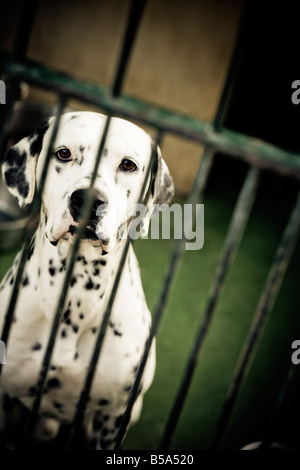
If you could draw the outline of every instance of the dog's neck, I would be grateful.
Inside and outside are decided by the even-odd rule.
[[[108,253],[104,252],[101,246],[93,246],[93,244],[82,240],[79,246],[78,252],[73,254],[76,256],[74,267],[76,271],[76,264],[81,262],[85,267],[86,271],[95,271],[95,266],[101,266],[101,270],[104,269],[111,274],[107,278],[112,278],[111,273],[115,273],[121,260],[126,241],[125,239],[119,239],[114,248]],[[38,256],[39,260],[46,259],[52,260],[53,266],[67,266],[73,253],[73,243],[68,240],[61,239],[54,245],[50,243],[50,241],[45,238],[45,228],[41,222],[35,234],[37,244],[41,251]],[[47,254],[47,257],[43,256],[44,250]],[[40,266],[40,261],[37,261]]]

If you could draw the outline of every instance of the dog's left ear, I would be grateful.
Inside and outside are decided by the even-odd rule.
[[[2,168],[3,177],[10,192],[13,196],[17,198],[20,207],[23,208],[27,207],[33,200],[35,189],[37,160],[42,148],[44,136],[49,127],[49,121],[47,120],[42,123],[40,127],[29,136],[24,138],[7,151]]]
[[[145,237],[148,232],[151,217],[159,212],[163,209],[163,204],[168,204],[172,200],[174,193],[174,184],[168,168],[162,157],[160,148],[157,145],[153,150],[155,153],[154,158],[154,162],[151,174],[150,185],[147,196],[146,206],[147,208],[146,213],[141,222],[141,235]]]

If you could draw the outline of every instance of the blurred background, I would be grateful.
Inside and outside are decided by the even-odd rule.
[[[123,91],[148,103],[210,122],[214,119],[223,89],[245,5],[244,0],[148,0],[134,48]],[[241,348],[245,340],[257,302],[276,248],[299,188],[296,181],[263,170],[252,214],[234,265],[229,274],[172,443],[172,449],[202,449],[209,448],[217,419]],[[236,159],[216,153],[205,196],[205,245],[199,252],[186,252],[164,316],[158,338],[158,363],[155,381],[147,395],[142,419],[129,433],[125,449],[154,449],[158,444],[184,369],[215,273],[233,209],[249,165]],[[224,123],[226,127],[264,140],[289,151],[299,153],[298,125],[300,109],[291,102],[291,83],[297,79],[297,16],[294,2],[272,3],[272,8],[263,8],[261,2],[252,1],[248,13],[247,34],[236,84]],[[116,69],[130,5],[129,0],[39,0],[27,57],[78,79],[110,87]],[[225,447],[238,448],[250,442],[262,439],[268,427],[273,408],[290,364],[291,344],[299,335],[299,302],[297,293],[299,278],[299,249],[298,245],[246,381],[238,400],[224,443]],[[203,146],[185,139],[166,134],[162,143],[162,151],[175,182],[177,200],[182,203],[191,189],[203,151]],[[150,309],[154,308],[172,247],[172,240],[139,240],[136,244],[146,294]],[[32,131],[39,122],[51,112],[57,97],[52,93],[24,84],[22,97],[16,104],[11,130],[11,142]],[[6,51],[12,51],[22,9],[20,0],[12,0],[4,3],[0,34],[0,45]],[[297,446],[299,435],[295,430],[298,407],[295,388],[273,439],[289,446]],[[1,277],[5,273],[18,247],[18,243],[9,250],[3,247],[0,262]],[[98,109],[70,99],[67,106],[73,109]]]

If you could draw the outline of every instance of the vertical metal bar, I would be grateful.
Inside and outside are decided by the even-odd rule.
[[[255,348],[261,335],[267,319],[275,301],[287,268],[300,231],[300,192],[298,199],[282,237],[281,242],[277,249],[273,263],[271,267],[258,303],[252,325],[247,339],[241,352],[228,392],[226,399],[217,424],[213,444],[213,448],[218,448],[231,417],[234,406],[244,378],[250,366],[255,353]]]
[[[120,448],[127,429],[128,424],[130,420],[131,413],[139,388],[139,386],[154,337],[157,333],[163,312],[166,305],[169,294],[178,269],[183,252],[183,246],[184,238],[175,242],[166,274],[156,307],[154,311],[152,327],[145,347],[145,351],[143,356],[129,400],[127,408],[122,420],[117,440],[115,445],[115,449]],[[211,147],[206,147],[205,151],[203,155],[191,193],[186,202],[194,205],[198,198],[203,196],[208,176],[212,164],[213,154]],[[214,121],[215,128],[219,128],[225,119],[229,101],[231,97],[228,77],[222,94],[222,98],[219,104]],[[240,49],[236,48],[231,61],[230,70],[230,78],[235,73],[239,62],[236,58],[237,54],[240,54]]]
[[[238,30],[235,42],[234,52],[233,50],[232,59],[229,68],[224,86],[220,100],[219,107],[213,122],[214,127],[216,131],[220,131],[222,126],[224,123],[224,117],[227,113],[228,109],[235,86],[237,82],[238,76],[238,72],[240,68],[242,58],[245,45],[249,30],[249,22],[248,17],[250,5],[249,6],[250,2],[246,1],[242,12]]]
[[[170,261],[164,281],[153,316],[153,320],[150,332],[145,347],[143,355],[129,399],[127,407],[122,419],[115,445],[115,451],[121,447],[130,420],[132,409],[138,394],[140,384],[154,337],[157,333],[170,291],[171,286],[175,277],[182,254],[184,241],[186,240],[182,236],[182,239],[178,239],[174,245]],[[201,161],[192,191],[189,199],[189,203],[193,203],[201,196],[202,196],[210,169],[212,161],[212,153],[210,149],[207,149]]]
[[[115,98],[120,95],[129,61],[129,60],[140,23],[142,16],[147,0],[132,0],[131,6],[129,14],[127,26],[125,34],[123,41],[122,49],[114,81],[112,88],[112,94]]]
[[[51,330],[42,364],[39,378],[36,387],[36,391],[35,398],[30,416],[27,424],[26,435],[26,442],[31,438],[37,418],[38,412],[40,406],[42,393],[47,375],[50,363],[62,312],[67,294],[71,278],[82,236],[92,204],[93,191],[93,187],[104,148],[111,119],[110,116],[107,117],[103,133],[101,139],[96,160],[91,179],[90,186],[81,210],[79,226],[77,230],[77,235],[74,242],[70,256],[70,260],[67,266],[67,269],[54,317]]]
[[[224,246],[221,258],[209,296],[201,323],[193,345],[181,384],[174,403],[160,444],[159,449],[165,449],[169,446],[177,424],[188,391],[207,331],[212,319],[219,296],[227,274],[243,235],[251,210],[254,200],[258,183],[259,173],[256,168],[251,168],[249,171],[238,199],[232,218]]]
[[[113,288],[106,311],[103,318],[90,363],[84,386],[80,395],[75,414],[72,424],[70,433],[68,437],[67,448],[71,446],[78,432],[83,419],[86,406],[95,371],[103,344],[105,333],[119,282],[127,255],[130,241],[128,236],[124,249],[119,267],[116,276]],[[132,0],[124,39],[121,53],[112,88],[112,94],[115,98],[120,95],[129,61],[136,36],[138,29],[147,0]],[[152,152],[151,159],[148,170],[140,196],[141,201],[149,173],[152,168],[152,163],[154,156],[154,152]],[[158,133],[157,139],[160,138]]]
[[[31,239],[35,231],[36,221],[36,217],[40,210],[41,202],[41,197],[45,182],[50,159],[52,155],[52,149],[58,130],[61,114],[65,105],[65,98],[60,97],[59,99],[55,122],[53,128],[47,153],[45,164],[41,178],[40,185],[34,200],[29,220],[25,234],[25,241],[16,275],[16,277],[7,311],[5,316],[5,320],[2,332],[1,338],[8,347],[9,333],[19,292],[19,289],[26,261],[28,257],[29,248]],[[0,376],[2,371],[2,366],[0,363]]]
[[[27,51],[29,44],[31,33],[35,18],[37,9],[37,0],[23,0],[20,15],[20,21],[16,33],[14,40],[13,53],[16,59],[17,60],[22,61],[25,59]]]
[[[35,19],[37,7],[37,0],[29,0],[27,1],[23,0],[21,8],[19,24],[14,38],[13,53],[15,59],[21,61],[25,59],[29,43],[32,27]],[[7,143],[6,136],[8,132],[8,127],[12,116],[14,103],[19,99],[21,91],[19,81],[13,78],[9,78],[6,83],[6,105],[0,107],[0,124],[2,128],[0,139],[0,161]]]
[[[106,330],[117,291],[125,263],[129,247],[131,241],[128,234],[114,283],[113,287],[103,319],[101,325],[89,366],[84,385],[79,399],[68,442],[67,447],[70,447],[78,432],[83,419],[85,410],[96,368],[102,348]],[[137,202],[141,203],[146,189],[146,185],[152,169],[156,152],[156,148],[153,148],[141,191]],[[157,133],[156,142],[160,139],[160,132]]]
[[[0,106],[0,125],[1,129],[0,138],[0,164],[1,164],[6,151],[9,139],[9,130],[12,117],[13,113],[14,104],[18,96],[18,86],[10,81],[9,85],[6,82],[6,104]]]
[[[268,449],[272,441],[272,437],[275,431],[284,412],[284,408],[286,404],[289,392],[290,392],[294,384],[297,374],[297,366],[291,364],[279,394],[274,408],[272,414],[268,428],[263,440],[259,448],[261,450]]]
[[[21,8],[19,24],[14,38],[13,53],[15,59],[21,61],[25,59],[29,43],[32,27],[35,19],[37,7],[37,0],[31,0],[25,1],[23,0]],[[6,134],[7,136],[8,127],[12,116],[14,103],[20,98],[20,93],[21,93],[19,81],[13,78],[9,78],[6,83],[6,105],[0,107],[0,124],[3,129],[0,138],[0,160],[7,143]]]

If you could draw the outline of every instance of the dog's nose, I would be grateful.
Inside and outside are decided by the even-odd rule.
[[[75,222],[77,222],[79,218],[81,209],[87,196],[87,190],[83,189],[79,189],[72,193],[69,206],[71,215],[73,218]],[[89,218],[90,220],[94,220],[99,217],[99,213],[97,216],[97,210],[98,210],[100,206],[104,205],[105,203],[100,197],[96,197],[93,201],[93,202]]]

